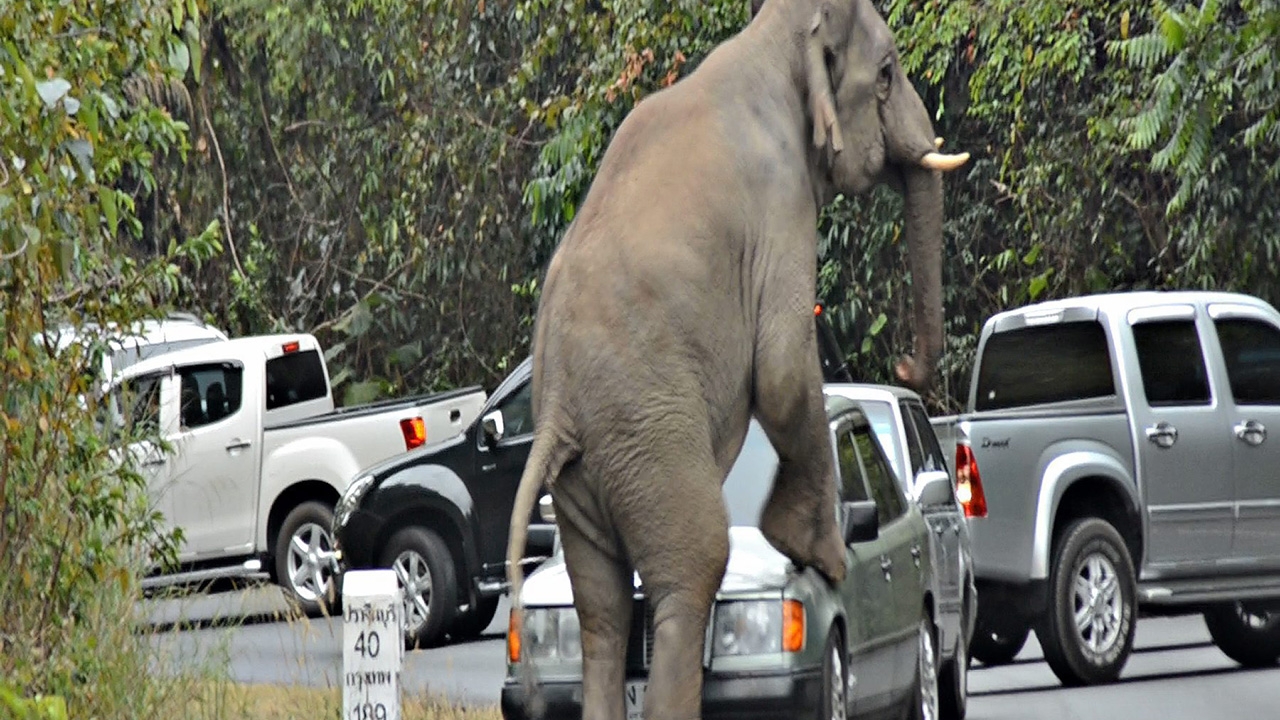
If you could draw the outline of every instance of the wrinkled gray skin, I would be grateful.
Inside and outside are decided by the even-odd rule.
[[[617,130],[581,208],[550,262],[538,309],[533,345],[533,398],[536,433],[511,520],[508,573],[517,610],[528,518],[541,487],[551,488],[582,633],[584,720],[623,720],[624,659],[632,608],[632,569],[638,571],[654,611],[655,640],[644,717],[683,720],[700,717],[705,624],[729,554],[721,487],[754,414],[779,454],[780,469],[760,524],[769,541],[798,565],[814,567],[835,583],[846,574],[812,309],[816,293],[816,224],[819,208],[839,193],[861,193],[884,181],[905,194],[904,230],[913,278],[916,349],[897,366],[901,380],[919,389],[928,386],[941,348],[941,173],[921,163],[950,169],[968,156],[938,156],[929,116],[898,63],[893,36],[868,0],[767,0],[747,28],[717,48],[690,76],[640,102]]]

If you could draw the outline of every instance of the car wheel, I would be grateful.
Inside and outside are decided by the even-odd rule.
[[[457,591],[455,569],[452,557],[445,542],[434,531],[420,527],[406,527],[395,533],[389,540],[381,556],[380,565],[394,570],[403,594],[405,643],[407,647],[428,647],[438,644],[452,623],[456,609]]]
[[[1131,652],[1135,627],[1135,606],[1136,586],[1133,566],[1123,539],[1111,524],[1098,518],[1083,518],[1072,522],[1061,536],[1050,575],[1049,609],[1037,630],[1047,663],[1063,684],[1069,686],[1105,683],[1117,679]]]
[[[931,618],[927,612],[922,615],[918,628],[917,636],[918,640],[917,667],[906,716],[910,720],[938,720],[940,716],[940,706],[939,681],[936,630]]]
[[[285,517],[275,542],[274,557],[277,583],[283,588],[288,599],[302,612],[310,616],[333,612],[338,608],[339,600],[335,578],[336,561],[334,557],[332,534],[333,510],[328,504],[318,501],[307,501],[297,506]]]
[[[479,598],[467,612],[455,619],[450,634],[454,640],[468,640],[479,636],[490,624],[495,616],[499,601],[499,597],[491,597]]]
[[[1030,634],[1030,627],[1022,627],[1011,630],[985,630],[980,621],[969,644],[968,652],[971,658],[980,662],[985,666],[993,667],[1010,664],[1024,646]]]
[[[1224,654],[1243,666],[1252,668],[1272,666],[1280,660],[1280,613],[1272,611],[1256,611],[1239,602],[1234,602],[1209,608],[1203,614],[1204,620],[1213,641]]]
[[[967,640],[962,621],[962,626],[957,637],[955,653],[952,659],[941,670],[939,683],[940,701],[940,717],[946,720],[964,720],[967,713],[967,687],[969,658]],[[961,617],[967,616],[962,612]]]
[[[829,633],[823,653],[823,671],[822,675],[823,685],[818,714],[819,720],[846,720],[848,705],[848,677],[844,644],[839,629],[833,626]]]

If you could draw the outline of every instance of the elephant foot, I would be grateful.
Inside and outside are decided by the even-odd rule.
[[[761,532],[774,547],[799,567],[812,567],[819,571],[830,583],[837,584],[843,580],[846,572],[845,548],[834,521],[834,507],[826,523],[813,516],[786,510],[780,510],[771,506],[765,508],[761,520]]]

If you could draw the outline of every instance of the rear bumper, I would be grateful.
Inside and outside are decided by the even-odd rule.
[[[702,714],[704,720],[777,720],[816,715],[822,700],[822,677],[820,669],[783,674],[742,674],[704,675]],[[581,695],[581,682],[549,682],[538,685],[542,713],[530,713],[524,689],[517,681],[509,680],[504,684],[501,695],[501,710],[504,720],[578,720],[582,717]]]

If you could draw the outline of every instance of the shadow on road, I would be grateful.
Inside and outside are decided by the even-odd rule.
[[[1168,680],[1184,680],[1211,677],[1230,674],[1253,672],[1265,672],[1267,669],[1253,670],[1238,666],[1194,670],[1151,673],[1122,678],[1108,685],[1092,686],[1096,688],[1131,685]],[[970,691],[970,697],[993,697],[1034,693],[1040,693],[1076,689],[1053,683],[1055,684],[1022,686],[983,691]]]
[[[1213,646],[1212,642],[1208,640],[1160,645],[1136,648],[1131,652],[1135,655],[1149,653],[1182,650],[1198,649]],[[1037,655],[1029,657],[1016,659],[1003,665],[993,666],[988,666],[976,661],[971,665],[971,670],[996,669],[1004,667],[1026,666],[1044,662],[1043,657]]]

